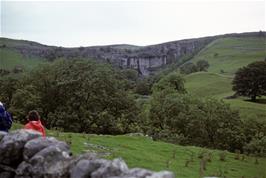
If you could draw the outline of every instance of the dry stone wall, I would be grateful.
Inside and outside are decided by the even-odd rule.
[[[88,153],[77,156],[71,156],[70,148],[67,144],[52,137],[43,138],[39,133],[33,131],[21,129],[7,134],[3,132],[0,132],[0,177],[3,178],[174,178],[173,173],[167,171],[155,172],[140,168],[129,169],[126,163],[121,159],[108,160],[99,158],[94,153]]]

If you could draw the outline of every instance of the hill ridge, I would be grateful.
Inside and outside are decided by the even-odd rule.
[[[252,37],[257,36],[264,37],[266,36],[266,32],[247,32],[243,33],[236,33],[213,36],[210,36],[198,38],[185,39],[146,46],[136,46],[128,44],[118,44],[103,46],[77,47],[71,48],[43,45],[39,43],[25,40],[14,40],[6,38],[0,38],[1,51],[4,48],[14,50],[25,56],[44,58],[52,61],[58,58],[66,58],[70,59],[75,58],[95,59],[102,62],[106,62],[121,68],[129,68],[137,70],[140,75],[146,76],[152,74],[153,71],[166,65],[179,61],[183,56],[195,54],[212,42],[217,39],[227,37]]]

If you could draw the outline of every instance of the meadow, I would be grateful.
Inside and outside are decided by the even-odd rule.
[[[254,155],[247,155],[231,153],[221,150],[215,150],[192,146],[182,146],[153,140],[147,136],[141,136],[137,134],[127,135],[98,135],[92,134],[64,132],[59,130],[47,130],[48,136],[52,136],[65,141],[69,144],[74,155],[86,152],[96,152],[101,156],[110,159],[120,157],[124,159],[131,168],[136,167],[141,167],[150,169],[156,171],[165,170],[169,170],[174,172],[177,178],[193,178],[205,176],[215,176],[231,178],[266,178],[266,159],[261,157],[254,157]],[[232,90],[232,82],[234,75],[238,68],[247,65],[252,62],[265,59],[266,53],[266,43],[262,38],[224,38],[215,40],[193,57],[190,61],[195,63],[199,60],[207,60],[210,65],[208,72],[200,72],[194,73],[184,76],[185,80],[185,87],[189,93],[196,96],[203,97],[211,97],[222,100],[229,104],[233,108],[239,111],[242,119],[266,120],[266,104],[263,102],[251,102],[245,97],[240,97],[232,99],[224,99],[235,94]],[[5,69],[11,70],[20,65],[27,70],[31,70],[41,63],[44,63],[38,58],[30,58],[22,55],[16,52],[1,48],[0,53],[1,57],[1,61],[0,65]],[[208,160],[204,174],[200,176],[200,165],[202,155],[208,156]],[[12,129],[17,129],[23,126],[15,123]],[[260,101],[264,101],[266,97],[262,97]],[[221,160],[222,156],[225,160]]]
[[[225,99],[225,98],[234,94],[232,90],[232,82],[234,75],[238,68],[245,66],[252,62],[257,61],[264,60],[266,56],[266,41],[261,38],[254,38],[224,38],[218,39],[214,41],[192,58],[190,62],[196,63],[199,60],[206,60],[210,65],[208,72],[199,72],[190,74],[185,77],[185,86],[188,92],[200,97],[213,97],[217,99],[221,99],[230,104],[232,108],[236,109],[240,111],[241,118],[246,119],[251,119],[266,120],[266,105],[264,101],[265,97],[258,98],[263,102],[250,102],[248,97],[240,97],[232,99]]]
[[[77,133],[69,133],[52,130],[47,130],[48,136],[52,136],[64,141],[65,141],[71,145],[71,149],[74,155],[87,152],[91,152],[99,154],[99,156],[109,159],[120,157],[125,160],[130,168],[139,167],[150,169],[155,171],[168,170],[173,171],[177,178],[193,178],[200,177],[200,155],[205,154],[211,155],[209,161],[207,161],[206,170],[203,175],[206,176],[217,176],[231,178],[243,178],[241,177],[250,178],[266,178],[266,158],[259,158],[221,151],[191,146],[182,146],[158,141],[154,141],[150,138],[146,136],[138,136],[137,134],[127,135],[116,135],[118,136],[104,135],[85,134]],[[23,127],[19,124],[14,124],[12,130]],[[225,161],[220,161],[221,155],[225,155]]]

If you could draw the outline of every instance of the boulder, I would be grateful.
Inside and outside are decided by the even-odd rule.
[[[23,159],[22,153],[24,146],[28,141],[41,136],[39,133],[34,131],[30,130],[21,129],[21,130],[16,131],[6,135],[3,137],[0,143],[0,164],[10,165],[12,167],[16,167]]]
[[[54,137],[48,137],[46,138],[42,137],[38,137],[38,138],[31,140],[25,144],[23,152],[23,156],[24,160],[28,160],[34,155],[43,149],[51,145],[55,145],[56,146],[62,150],[66,151],[70,149],[68,145],[64,142],[56,140]]]
[[[80,160],[74,167],[71,171],[70,176],[72,178],[85,178],[90,176],[92,172],[93,172],[103,165],[105,161],[106,162],[107,162],[106,160],[102,160],[102,162],[99,160],[95,161],[89,160]]]
[[[121,159],[116,159],[112,161],[103,161],[104,165],[103,163],[96,171],[92,172],[91,177],[92,178],[103,178],[115,176],[124,175],[127,173],[128,169],[128,168],[125,162]]]
[[[45,176],[51,178],[64,177],[64,175],[68,174],[68,170],[70,162],[71,159],[69,154],[69,150],[64,149],[60,148],[57,144],[46,147],[39,152],[34,155],[29,161],[23,161],[18,167],[16,171],[16,175],[23,177],[23,175],[28,174],[33,178],[37,178],[40,176]]]
[[[138,168],[134,168],[130,170],[129,169],[128,176],[129,176],[141,178],[146,178],[147,176],[151,176],[153,172],[145,169]]]

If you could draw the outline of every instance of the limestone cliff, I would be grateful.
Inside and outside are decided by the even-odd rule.
[[[150,71],[168,64],[178,61],[182,56],[187,55],[195,54],[203,48],[208,44],[214,40],[218,38],[231,37],[239,37],[262,36],[260,35],[266,36],[264,32],[250,32],[252,33],[230,34],[199,38],[175,41],[154,45],[139,47],[141,46],[125,45],[94,46],[92,47],[66,48],[62,47],[48,46],[33,42],[17,40],[12,40],[4,38],[0,38],[0,47],[4,47],[8,49],[13,49],[19,52],[25,56],[35,56],[48,59],[49,60],[53,60],[61,57],[69,59],[74,58],[81,58],[90,59],[92,58],[100,61],[104,61],[112,64],[121,68],[131,68],[135,69],[142,75],[149,75]]]

